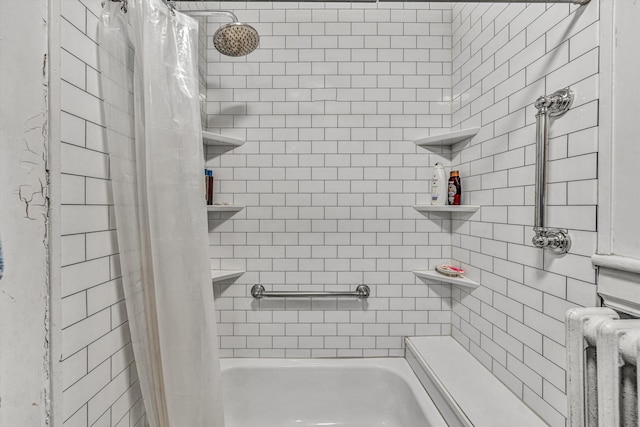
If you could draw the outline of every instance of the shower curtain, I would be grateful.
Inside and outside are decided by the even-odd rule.
[[[224,425],[220,387],[216,325],[208,253],[208,229],[204,203],[202,147],[197,66],[197,22],[184,14],[170,11],[161,0],[128,0],[128,11],[121,10],[121,3],[105,1],[100,28],[100,63],[118,242],[125,299],[137,369],[149,425],[153,427],[218,427]]]

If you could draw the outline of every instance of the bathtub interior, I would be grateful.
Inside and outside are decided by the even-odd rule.
[[[233,366],[223,361],[222,377],[225,412],[225,420],[228,427],[284,427],[339,426],[362,427],[421,427],[446,425],[428,395],[416,380],[404,359],[393,359],[366,361],[359,360],[322,361],[298,361],[266,362],[257,359],[254,365],[245,359],[242,366]]]

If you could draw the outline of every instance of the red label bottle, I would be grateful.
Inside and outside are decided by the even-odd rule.
[[[459,171],[450,171],[450,177],[448,183],[448,205],[460,205],[461,201],[461,184],[459,175]]]

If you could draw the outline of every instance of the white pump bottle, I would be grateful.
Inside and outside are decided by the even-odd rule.
[[[431,182],[431,205],[446,205],[447,203],[448,190],[447,189],[447,182],[444,168],[442,164],[438,162],[435,165]]]

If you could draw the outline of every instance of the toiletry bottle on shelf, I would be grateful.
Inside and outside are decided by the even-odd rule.
[[[447,189],[444,166],[439,162],[435,164],[431,185],[431,205],[447,205]]]
[[[461,205],[461,184],[459,175],[459,171],[450,171],[450,177],[448,183],[448,205]]]
[[[209,206],[214,204],[213,200],[214,196],[214,174],[213,170],[209,170],[209,187],[208,198],[208,202]]]
[[[204,169],[204,199],[206,203],[208,199],[208,185],[209,187],[208,180],[208,169]]]
[[[212,170],[206,170],[206,199],[207,205],[213,205],[213,187],[214,183],[213,172]]]

